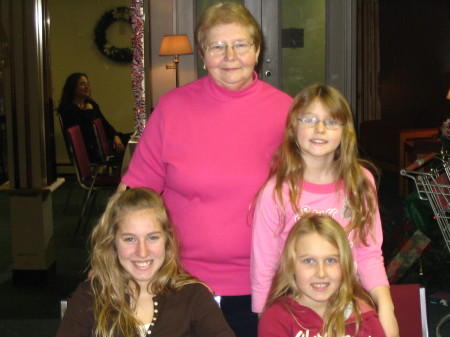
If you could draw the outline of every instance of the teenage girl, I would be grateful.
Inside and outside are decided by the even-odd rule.
[[[282,255],[280,263],[271,288],[265,310],[259,322],[259,337],[321,336],[384,337],[384,332],[377,315],[371,304],[370,296],[362,289],[355,277],[354,266],[351,249],[345,232],[341,226],[329,216],[310,214],[301,218],[293,227],[287,239]]]
[[[398,329],[383,260],[381,247],[383,236],[378,208],[376,188],[372,174],[365,168],[369,163],[358,158],[356,138],[352,115],[349,105],[341,93],[332,87],[320,85],[313,85],[303,90],[295,97],[289,112],[284,139],[275,156],[270,178],[263,187],[256,204],[252,242],[252,310],[261,313],[267,298],[272,278],[275,273],[285,240],[294,223],[303,215],[307,213],[326,214],[338,221],[348,234],[361,285],[369,292],[377,306],[380,320],[388,337],[398,337]]]
[[[235,337],[209,289],[201,282],[184,271],[179,260],[179,251],[176,237],[165,206],[160,195],[152,190],[141,188],[135,188],[113,195],[104,213],[91,234],[90,278],[79,285],[71,298],[57,333],[56,337],[99,337],[122,336],[144,337],[153,336],[167,337],[198,336]]]

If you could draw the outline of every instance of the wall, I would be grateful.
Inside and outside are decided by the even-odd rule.
[[[430,0],[425,2],[418,0],[380,0],[380,25],[381,97],[382,119],[387,119],[411,117],[434,118],[444,117],[445,110],[450,113],[450,108],[445,97],[450,84],[450,2],[446,0]]]
[[[325,0],[311,2],[307,0],[284,0],[282,8],[282,29],[299,28],[304,29],[304,46],[300,48],[283,48],[282,55],[282,90],[293,96],[294,96],[302,89],[314,83],[325,83],[325,37],[326,33],[325,28]]]
[[[130,2],[126,0],[79,0],[75,1],[67,0],[49,0],[49,6],[51,22],[50,29],[52,80],[54,107],[57,108],[65,80],[72,72],[83,72],[88,74],[91,84],[92,96],[99,104],[103,113],[111,124],[120,132],[134,132],[134,124],[133,99],[131,85],[131,65],[114,62],[99,52],[94,40],[94,29],[96,24],[105,12],[119,6],[130,6]],[[107,32],[107,39],[118,47],[131,46],[131,26],[121,22],[116,22],[110,26]],[[55,120],[56,158],[58,164],[69,163],[59,123]],[[64,171],[59,166],[58,171]]]

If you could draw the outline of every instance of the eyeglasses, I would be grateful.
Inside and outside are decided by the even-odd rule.
[[[316,127],[320,121],[321,122],[322,122],[325,128],[332,130],[335,130],[342,126],[342,123],[336,120],[330,119],[320,120],[314,117],[301,117],[303,118],[298,118],[298,119],[302,124],[303,125],[307,127]]]
[[[232,48],[235,54],[238,55],[242,55],[248,52],[250,49],[254,44],[254,42],[252,43],[245,41],[236,41],[231,44],[228,44],[220,41],[205,47],[204,49],[211,55],[218,56],[224,56],[228,47]]]

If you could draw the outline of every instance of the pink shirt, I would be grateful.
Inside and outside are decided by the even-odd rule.
[[[331,216],[345,228],[349,222],[350,215],[347,209],[342,186],[335,183],[319,185],[304,181],[299,208],[300,214],[295,213],[289,203],[288,186],[284,185],[283,197],[286,213],[286,222],[283,231],[279,233],[281,226],[279,214],[280,205],[276,206],[273,196],[273,189],[276,181],[272,178],[267,183],[260,195],[255,208],[252,244],[252,259],[251,263],[252,283],[252,310],[257,313],[262,311],[269,291],[272,279],[276,271],[283,247],[290,230],[302,214],[312,212]],[[379,212],[377,212],[374,223],[373,230],[375,241],[368,234],[367,238],[368,246],[353,244],[353,233],[348,234],[360,281],[365,289],[370,290],[377,286],[384,285],[389,285],[385,270],[381,247],[383,239],[382,227]],[[365,169],[365,173],[373,183],[373,176]]]
[[[128,170],[122,180],[127,185],[132,187],[145,186],[162,193],[181,243],[182,263],[188,271],[210,286],[216,294],[227,296],[250,295],[250,262],[252,215],[250,208],[260,187],[267,178],[272,155],[282,139],[286,118],[292,98],[256,78],[251,85],[240,91],[229,91],[219,86],[208,76],[171,91],[162,97],[150,118],[135,151]]]

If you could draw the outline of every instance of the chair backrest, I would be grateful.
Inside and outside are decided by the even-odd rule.
[[[428,337],[428,329],[426,309],[426,297],[424,288],[420,288],[420,284],[398,284],[390,286],[391,294],[395,309],[395,315],[397,319],[399,327],[400,336],[415,336]]]
[[[88,179],[92,179],[93,175],[92,167],[91,167],[84,140],[80,127],[77,124],[67,129],[67,133],[71,148],[71,152],[73,156],[72,160],[73,160],[77,175],[81,183]]]
[[[74,164],[73,159],[72,148],[71,150],[70,140],[68,139],[68,135],[63,122],[62,117],[59,113],[58,116],[58,118],[61,129],[63,135],[64,141],[69,159],[72,164]]]
[[[94,132],[96,136],[98,149],[101,155],[103,161],[106,162],[108,157],[109,155],[110,157],[112,150],[111,152],[110,146],[108,142],[102,120],[99,118],[97,118],[93,120],[93,124]]]

